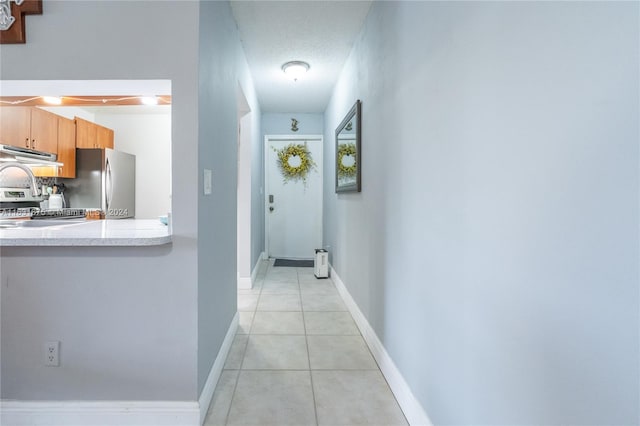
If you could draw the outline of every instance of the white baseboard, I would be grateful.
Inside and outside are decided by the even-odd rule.
[[[427,414],[419,402],[413,394],[409,386],[389,355],[373,329],[366,318],[357,305],[333,267],[330,265],[331,277],[335,284],[338,291],[354,319],[365,341],[370,349],[402,410],[410,425],[415,426],[431,426],[432,424]]]
[[[42,425],[49,426],[194,426],[200,426],[204,421],[216,386],[237,329],[239,316],[237,312],[231,323],[198,401],[32,401],[4,400],[0,401],[0,424],[10,426]]]
[[[261,264],[265,256],[265,252],[262,252],[259,256],[251,274],[251,284],[255,283],[260,267]]]
[[[251,289],[252,287],[252,281],[251,277],[238,277],[237,281],[237,285],[238,289]]]
[[[266,256],[264,252],[262,252],[259,257],[253,269],[250,277],[238,277],[237,281],[237,285],[238,289],[252,289],[254,284],[256,280],[257,274],[258,274],[260,265],[265,256]]]
[[[57,426],[173,426],[194,426],[199,425],[200,413],[197,402],[193,401],[186,402],[178,401],[90,401],[22,401],[2,400],[0,404],[0,424],[10,426],[36,425]]]
[[[204,423],[215,389],[223,369],[224,364],[230,349],[238,327],[239,316],[237,311],[229,327],[224,340],[209,373],[208,377],[199,399],[200,419],[200,426]]]

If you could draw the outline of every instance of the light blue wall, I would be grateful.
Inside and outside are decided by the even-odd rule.
[[[259,126],[260,111],[234,19],[228,2],[203,1],[200,6],[199,139],[199,176],[205,168],[213,171],[213,190],[211,195],[203,195],[202,182],[200,177],[198,210],[199,226],[198,253],[198,393],[202,390],[236,310],[237,278],[236,258],[237,233],[237,138],[237,92],[239,83],[256,118],[252,123],[252,127]],[[252,145],[259,145],[257,134],[252,141]],[[264,233],[261,229],[252,229],[252,233]]]
[[[262,129],[264,135],[294,135],[299,134],[304,135],[323,134],[323,114],[297,113],[264,113],[262,116]],[[297,126],[299,130],[295,132],[291,130],[291,117],[299,121]]]
[[[43,15],[27,16],[27,43],[20,45],[0,45],[0,75],[3,80],[171,79],[172,83],[172,210],[174,237],[172,245],[157,247],[56,247],[0,248],[1,298],[2,398],[29,400],[169,400],[192,401],[197,400],[197,302],[198,174],[198,3],[177,1],[155,2],[151,8],[147,1],[45,1]],[[61,368],[52,368],[42,366],[41,344],[50,340],[61,340]],[[208,310],[232,302],[223,298]],[[141,22],[160,22],[165,24],[141,26]]]
[[[325,139],[332,140],[336,126],[358,97],[363,103],[363,193],[336,195],[333,190],[333,162],[325,161],[324,240],[332,252],[332,263],[434,424],[637,424],[639,420],[639,268],[639,207],[638,2],[374,2],[360,37],[344,69],[325,114]],[[325,158],[335,158],[333,144],[325,144]]]

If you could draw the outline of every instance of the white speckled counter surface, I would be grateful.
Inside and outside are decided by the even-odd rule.
[[[126,219],[118,220],[89,220],[84,222],[66,223],[62,220],[59,225],[44,227],[24,227],[0,229],[0,246],[4,247],[9,246],[153,246],[171,243],[171,236],[167,226],[156,220]]]

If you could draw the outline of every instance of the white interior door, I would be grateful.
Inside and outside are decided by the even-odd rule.
[[[268,256],[274,258],[299,259],[310,259],[314,257],[314,249],[322,247],[322,188],[323,184],[322,173],[323,168],[322,159],[323,151],[322,136],[301,136],[287,137],[265,136],[266,146],[265,152],[266,162],[265,172],[266,176],[266,206],[265,210],[266,218],[266,243]],[[315,168],[309,171],[306,178],[306,183],[301,180],[290,179],[285,182],[285,177],[278,163],[278,151],[282,150],[291,144],[305,144],[315,164]],[[297,168],[299,159],[294,156],[288,163]]]

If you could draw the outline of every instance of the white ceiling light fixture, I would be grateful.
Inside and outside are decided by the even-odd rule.
[[[309,64],[303,61],[291,61],[282,65],[282,69],[284,73],[295,81],[296,81],[307,73],[310,68]]]

